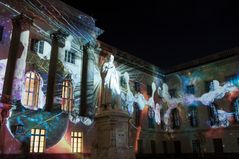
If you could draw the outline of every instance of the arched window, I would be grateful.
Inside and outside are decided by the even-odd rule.
[[[234,115],[237,122],[239,122],[239,98],[238,98],[234,101],[233,105],[234,109]]]
[[[66,112],[70,112],[72,111],[73,103],[73,89],[72,84],[70,80],[65,80],[63,81],[62,92],[62,101],[61,110]]]
[[[172,121],[171,120],[172,124],[172,128],[175,129],[179,129],[180,127],[180,118],[179,113],[177,108],[174,108],[172,111],[172,119],[171,117]]]
[[[197,127],[198,125],[198,117],[197,113],[198,115],[197,111],[197,107],[193,106],[190,106],[188,109],[189,118],[190,122],[190,125],[193,127]]]
[[[148,122],[149,126],[148,124],[149,128],[154,128],[154,123],[155,119],[154,121],[155,117],[155,113],[153,109],[154,108],[148,107]]]
[[[36,110],[38,107],[39,92],[40,82],[40,76],[35,72],[29,71],[31,72],[27,72],[25,76],[25,89],[23,99],[23,105],[32,109]]]
[[[208,108],[209,112],[209,118],[210,124],[211,126],[215,125],[219,125],[220,123],[218,114],[217,107],[215,103],[213,103],[208,107],[209,109]]]

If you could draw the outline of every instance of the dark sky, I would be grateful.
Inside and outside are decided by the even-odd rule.
[[[93,17],[97,20],[96,25],[105,31],[99,38],[99,39],[124,51],[137,56],[162,68],[168,68],[174,65],[186,62],[196,58],[202,57],[209,54],[239,46],[239,7],[236,3],[236,1],[224,0],[193,0],[189,1],[175,0],[137,0],[139,1],[131,0],[106,0],[108,1],[100,0],[96,1],[90,0],[85,1],[81,0],[76,1],[74,0],[62,0],[65,2]]]

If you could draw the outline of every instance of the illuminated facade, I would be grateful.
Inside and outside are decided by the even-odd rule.
[[[217,152],[239,153],[238,145],[239,137],[238,123],[239,119],[238,68],[239,68],[238,55],[239,50],[235,49],[228,52],[223,52],[204,60],[186,65],[178,66],[168,71],[164,71],[140,59],[97,40],[97,37],[104,32],[95,26],[95,19],[57,0],[50,1],[44,0],[21,1],[7,0],[0,0],[0,95],[1,99],[0,108],[1,116],[0,149],[1,155],[11,158],[18,155],[36,156],[56,158],[79,158],[83,156],[95,158],[104,158],[99,151],[113,157],[114,152],[121,154],[120,158],[135,158],[124,156],[128,153],[121,153],[132,149],[136,154],[157,154],[162,155],[174,153],[194,153],[202,155]]]

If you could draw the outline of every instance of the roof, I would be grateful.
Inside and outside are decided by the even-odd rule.
[[[66,33],[71,35],[75,38],[80,38],[83,44],[96,40],[99,35],[103,33],[103,30],[95,26],[95,19],[92,17],[66,4],[59,0],[17,0],[1,0],[0,4],[4,5],[14,11],[16,15],[21,14],[26,15],[32,19],[34,23],[39,25],[43,24],[47,26],[44,30],[47,28],[49,32],[57,31],[59,29]]]

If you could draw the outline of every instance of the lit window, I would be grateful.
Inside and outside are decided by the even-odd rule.
[[[83,136],[82,132],[73,132],[75,131],[71,132],[71,152],[76,153],[82,153],[83,151]]]
[[[72,84],[70,80],[65,80],[63,81],[62,92],[62,101],[61,110],[65,111],[66,112],[70,112],[72,111],[73,103],[73,89]]]
[[[186,93],[189,94],[195,94],[195,89],[194,85],[188,85],[186,88]]]
[[[2,41],[3,31],[4,27],[0,25],[0,41]]]
[[[209,118],[210,124],[211,126],[215,125],[219,125],[219,118],[216,104],[214,103],[213,103],[208,107],[209,113]]]
[[[25,78],[25,88],[23,104],[25,106],[31,107],[33,109],[37,109],[38,103],[39,94],[40,80],[40,76],[36,73],[31,71],[31,72],[26,73]]]
[[[234,110],[234,114],[236,121],[238,121],[239,123],[239,98],[237,98],[233,104]]]
[[[75,52],[70,51],[66,50],[65,53],[65,61],[70,63],[75,64]]]
[[[46,143],[46,131],[43,129],[31,129],[30,147],[30,152],[33,153],[40,153],[44,152]]]
[[[148,120],[149,128],[154,128],[154,123],[155,119],[154,121],[155,114],[152,108],[150,107],[148,107]]]
[[[188,110],[189,115],[190,125],[193,127],[197,127],[198,125],[197,109],[197,108],[193,106],[190,106]]]
[[[174,108],[172,111],[172,119],[171,117],[172,121],[172,128],[175,129],[179,129],[180,127],[180,118],[179,113],[177,108]]]

